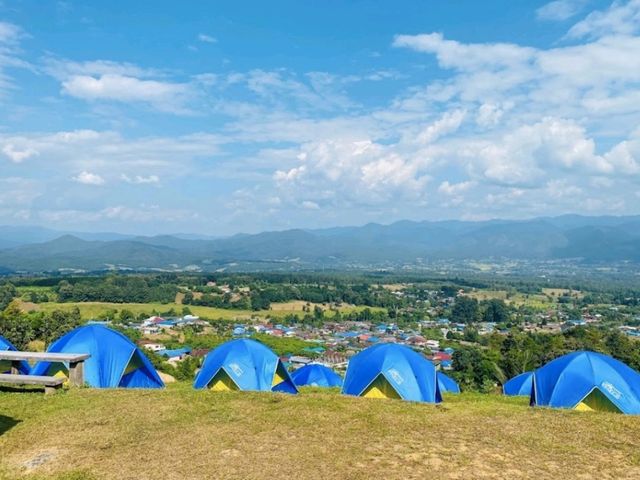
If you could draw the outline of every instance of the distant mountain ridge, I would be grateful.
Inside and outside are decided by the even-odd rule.
[[[567,215],[556,217],[541,217],[528,220],[450,221],[401,221],[386,225],[372,223],[357,227],[339,227],[311,230],[295,229],[219,238],[196,235],[131,236],[114,233],[66,233],[35,227],[0,227],[0,272],[15,271],[34,272],[62,270],[103,270],[108,268],[213,270],[235,263],[258,264],[267,269],[288,265],[296,268],[386,266],[437,260],[523,259],[527,260],[578,259],[585,262],[640,262],[640,216],[612,217],[592,217]]]

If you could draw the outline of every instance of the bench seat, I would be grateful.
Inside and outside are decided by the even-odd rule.
[[[32,385],[43,386],[45,390],[45,394],[49,394],[55,392],[55,390],[62,387],[66,379],[64,378],[49,376],[21,375],[11,374],[0,374],[0,384],[27,385]]]

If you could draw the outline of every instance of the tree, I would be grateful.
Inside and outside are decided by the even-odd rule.
[[[511,316],[508,307],[503,300],[497,299],[492,299],[485,302],[484,301],[483,321],[487,322],[500,323],[507,323],[511,320]]]
[[[475,323],[478,319],[479,314],[478,301],[474,298],[464,296],[457,296],[454,306],[452,310],[451,319],[454,323],[466,323],[464,324]]]
[[[13,284],[7,282],[7,284],[0,286],[0,310],[4,310],[9,304],[13,299],[13,298],[17,296],[17,291]]]
[[[21,310],[16,302],[11,302],[0,315],[0,333],[19,350],[25,349],[29,341],[33,339],[34,335],[31,323],[24,318],[26,316]]]

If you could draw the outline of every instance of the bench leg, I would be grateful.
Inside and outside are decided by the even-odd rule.
[[[44,387],[44,391],[45,395],[47,395],[54,394],[61,386],[61,384],[57,384],[59,385],[51,386],[46,386]]]
[[[84,386],[84,361],[78,362],[70,362],[69,367],[69,381],[70,385],[76,387],[80,387]]]

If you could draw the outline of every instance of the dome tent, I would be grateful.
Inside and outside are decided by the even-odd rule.
[[[49,347],[48,352],[55,353],[87,353],[91,355],[84,363],[85,383],[95,388],[163,388],[164,384],[150,361],[137,346],[121,333],[104,326],[95,324],[91,324],[74,329],[57,340]],[[47,362],[38,362],[31,371],[33,375],[67,375],[66,367],[62,364]]]
[[[194,381],[194,388],[199,389],[209,388],[213,390],[274,391],[296,394],[297,389],[280,358],[266,346],[254,340],[246,339],[237,339],[225,343],[208,353],[204,360],[203,364]]]
[[[438,403],[443,401],[436,377],[436,371],[434,365],[424,357],[406,346],[392,343],[383,343],[368,348],[354,356],[350,359],[343,385],[342,393],[349,395],[379,398],[394,398],[421,402]]]
[[[308,364],[294,371],[291,376],[294,382],[298,386],[338,387],[342,387],[343,381],[341,377],[331,369],[321,364],[313,363],[312,364]]]
[[[0,351],[15,351],[17,350],[8,340],[1,336],[0,337]],[[28,363],[22,360],[19,365],[18,370],[21,374],[25,375],[30,373],[30,367]],[[11,369],[12,363],[9,361],[4,361],[0,360],[0,373],[9,372]]]
[[[533,375],[533,371],[528,371],[530,372],[525,372],[514,377],[508,381],[503,385],[503,391],[504,395],[513,396],[530,396],[532,387]]]
[[[456,381],[447,375],[440,371],[437,371],[437,379],[439,387],[441,392],[446,392],[455,394],[459,394],[460,390],[459,386]]]
[[[640,374],[623,363],[603,354],[587,351],[579,351],[557,358],[534,372],[530,402],[531,406],[544,406],[582,410],[593,410],[610,411],[628,414],[640,414]]]

